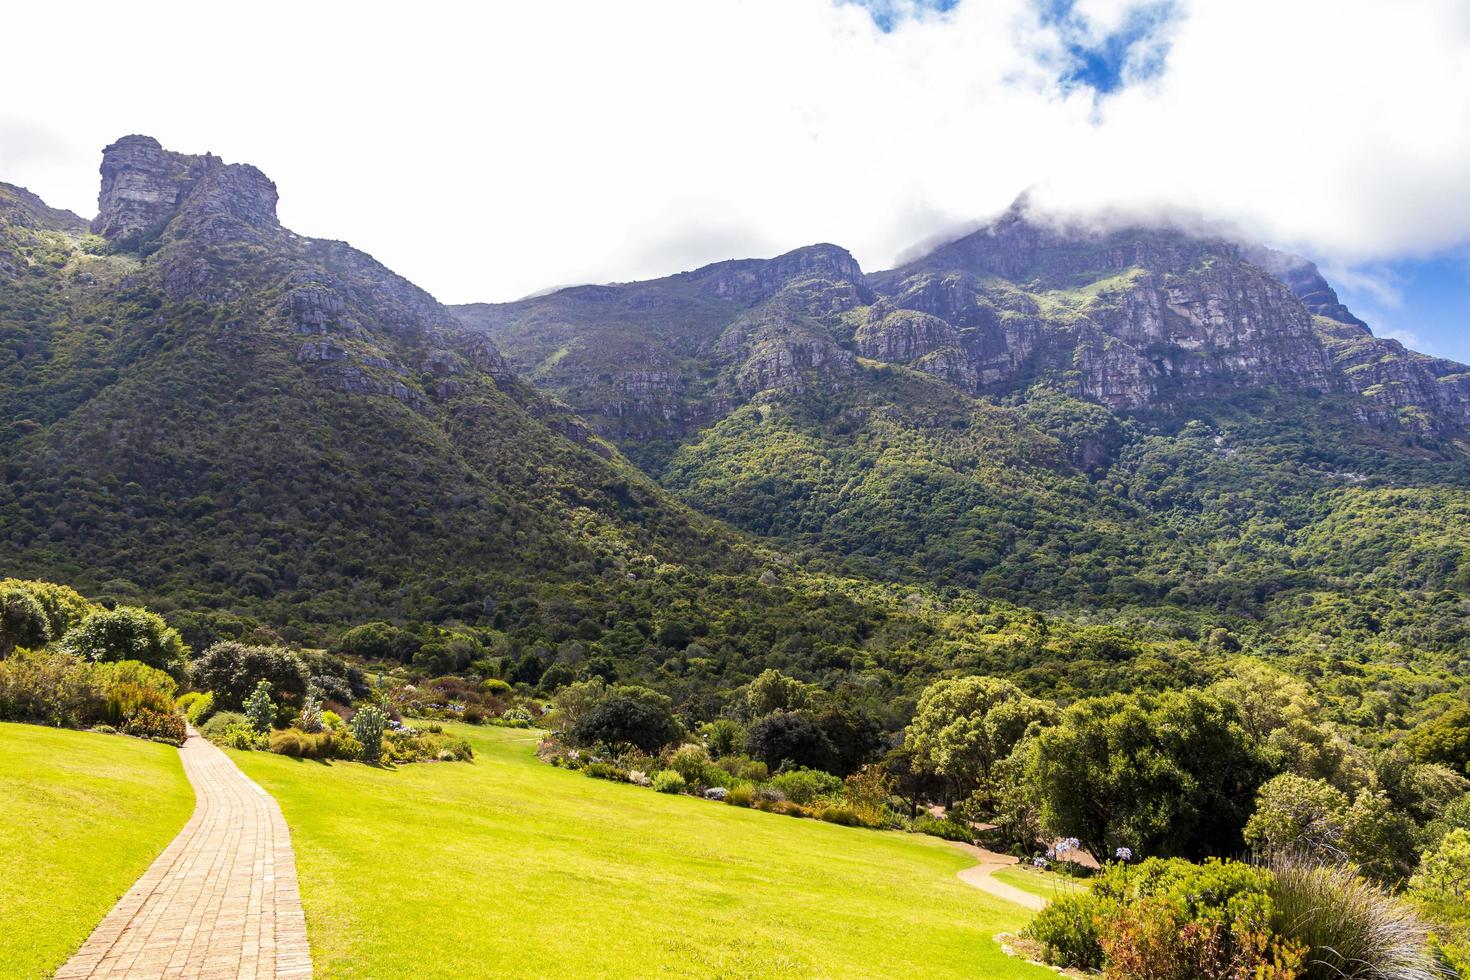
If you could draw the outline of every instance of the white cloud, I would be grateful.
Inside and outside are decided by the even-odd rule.
[[[849,246],[868,269],[882,268],[915,239],[1001,209],[1026,186],[1040,203],[1070,210],[1187,208],[1238,224],[1252,234],[1356,266],[1444,247],[1470,238],[1470,14],[1461,0],[1183,1],[1170,25],[1164,70],[1099,101],[1089,90],[1065,86],[1067,27],[1046,23],[1029,0],[964,0],[949,13],[909,17],[884,34],[861,7],[824,0],[571,0],[555,4],[257,2],[246,13],[173,0],[140,4],[23,5],[7,15],[11,37],[48,40],[7,47],[8,73],[31,80],[0,128],[0,178],[28,185],[56,205],[93,212],[99,148],[125,132],[148,132],[177,149],[256,163],[280,184],[282,219],[303,233],[349,239],[449,301],[514,297],[551,284],[654,276],[740,251],[757,255],[820,240]],[[1142,5],[1121,0],[1085,0],[1076,12],[1091,39],[1105,37]]]

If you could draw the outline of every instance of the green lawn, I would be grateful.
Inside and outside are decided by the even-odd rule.
[[[1088,886],[1081,881],[1059,874],[1039,871],[1024,865],[1014,865],[997,870],[991,875],[999,880],[1033,894],[1049,899],[1076,892],[1085,891]]]
[[[260,753],[232,752],[242,769],[278,798],[293,833],[313,955],[319,977],[376,977],[721,975],[1046,977],[1052,974],[1002,955],[991,935],[1023,925],[1029,913],[962,884],[955,875],[968,858],[938,840],[838,827],[595,780],[544,765],[533,758],[534,737],[523,731],[452,726],[475,744],[476,762],[412,765],[390,772],[354,764],[327,765]]]
[[[174,747],[129,738],[0,722],[0,977],[36,977],[48,975],[77,949],[103,917],[184,825],[195,802]]]

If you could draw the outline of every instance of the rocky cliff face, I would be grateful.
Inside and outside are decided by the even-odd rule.
[[[228,165],[212,154],[192,155],[167,151],[154,138],[131,134],[104,148],[98,215],[92,223],[92,231],[113,240],[132,242],[158,233],[188,203],[198,216],[221,216],[251,226],[276,226],[277,191],[274,183],[254,167],[238,164]]]
[[[1343,305],[1313,264],[1292,256],[1167,229],[1093,230],[1034,221],[1017,207],[997,221],[898,269],[865,276],[847,251],[824,244],[770,259],[728,262],[646,283],[581,288],[514,304],[460,308],[459,315],[511,352],[512,365],[570,402],[604,434],[627,443],[686,434],[763,393],[797,393],[851,384],[859,357],[915,369],[978,397],[1012,397],[1042,383],[1118,411],[1187,411],[1191,400],[1214,393],[1264,387],[1362,396],[1361,418],[1420,429],[1464,425],[1467,415],[1459,368],[1379,343]],[[1323,323],[1349,329],[1334,335]]]

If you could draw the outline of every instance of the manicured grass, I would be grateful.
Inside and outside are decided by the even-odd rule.
[[[1059,874],[1043,872],[1021,864],[996,870],[992,875],[997,879],[1035,895],[1050,899],[1076,892],[1085,891],[1088,886],[1082,881]]]
[[[524,731],[450,726],[475,744],[476,762],[412,765],[391,772],[354,764],[323,765],[259,753],[231,752],[244,771],[278,798],[293,834],[314,962],[322,977],[602,976],[719,975],[1046,977],[1051,974],[1003,955],[991,936],[1023,925],[1030,913],[964,885],[954,875],[969,859],[936,839],[832,826],[597,780],[542,764],[533,757],[535,736]]]
[[[194,797],[174,748],[130,738],[17,724],[0,724],[0,976],[32,978],[49,975],[81,945],[85,938],[183,826],[193,809]]]

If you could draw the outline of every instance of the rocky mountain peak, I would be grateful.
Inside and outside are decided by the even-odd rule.
[[[105,148],[100,170],[102,178],[98,215],[92,223],[92,231],[117,242],[149,236],[186,208],[202,215],[222,215],[256,227],[277,227],[276,206],[278,196],[275,184],[253,165],[226,164],[214,154],[192,155],[165,150],[155,138],[129,134]]]

